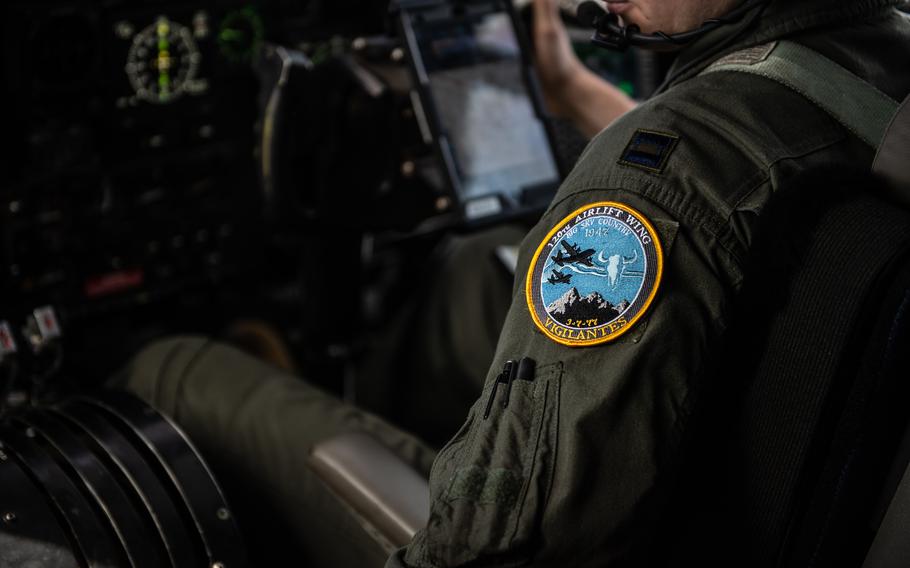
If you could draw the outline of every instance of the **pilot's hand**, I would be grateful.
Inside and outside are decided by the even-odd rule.
[[[617,118],[635,107],[636,103],[624,93],[589,70],[575,55],[566,29],[560,17],[558,0],[534,0],[533,10],[534,18],[534,37],[538,71],[547,108],[553,116],[570,120],[585,136],[592,137],[612,123]]]
[[[538,73],[540,78],[544,96],[548,109],[554,116],[567,118],[572,114],[568,106],[567,94],[573,81],[585,69],[573,50],[565,27],[560,17],[559,0],[533,0],[533,25],[535,53],[538,65]]]

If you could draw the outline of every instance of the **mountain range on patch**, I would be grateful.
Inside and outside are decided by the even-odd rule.
[[[570,320],[585,320],[596,319],[599,326],[614,320],[628,307],[629,301],[623,300],[619,305],[614,305],[605,299],[599,292],[595,291],[582,298],[577,288],[573,287],[547,307],[547,311],[553,318],[561,323],[565,324]]]

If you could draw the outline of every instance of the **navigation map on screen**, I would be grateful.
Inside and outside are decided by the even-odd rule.
[[[558,181],[559,175],[544,126],[536,115],[522,76],[520,49],[508,15],[504,13],[491,13],[422,29],[417,35],[423,61],[430,83],[430,88],[443,130],[453,147],[464,199],[498,193],[516,194],[524,188]]]

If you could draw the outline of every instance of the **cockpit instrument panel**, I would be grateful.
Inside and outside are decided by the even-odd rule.
[[[381,1],[277,0],[6,0],[0,3],[0,97],[4,111],[0,139],[5,150],[0,157],[0,321],[17,322],[39,306],[53,305],[68,331],[68,366],[97,369],[97,360],[116,361],[108,351],[116,345],[127,352],[122,340],[167,325],[173,330],[218,330],[219,321],[259,300],[258,286],[286,287],[288,269],[268,255],[270,233],[263,211],[258,159],[260,110],[257,53],[263,44],[290,45],[361,33],[368,20],[381,27],[385,12]]]
[[[64,317],[107,309],[111,303],[129,305],[183,290],[189,284],[210,281],[256,266],[248,261],[261,231],[256,153],[257,91],[254,53],[264,41],[282,41],[295,25],[309,25],[303,2],[278,6],[279,2],[224,0],[217,2],[86,0],[9,0],[0,6],[3,80],[0,87],[7,111],[0,136],[9,153],[0,165],[1,282],[6,295],[24,303],[47,303],[61,307]]]
[[[217,40],[222,55],[232,62],[241,63],[250,63],[254,54],[263,41],[265,33],[265,27],[261,16],[253,6],[249,6],[230,11],[223,18],[217,31]]]
[[[133,36],[125,68],[128,77],[138,99],[159,104],[168,104],[184,95],[203,92],[208,88],[205,80],[197,77],[202,59],[191,29],[160,15],[154,22]],[[207,17],[203,12],[193,19],[196,24],[195,35],[203,37],[208,35]],[[124,23],[120,33],[128,33],[130,29],[129,25]]]

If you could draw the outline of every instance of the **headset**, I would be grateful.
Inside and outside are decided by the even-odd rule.
[[[723,17],[708,20],[696,29],[671,35],[663,32],[657,32],[650,34],[643,34],[637,25],[622,26],[617,15],[606,12],[597,1],[585,1],[578,6],[577,15],[579,21],[595,29],[595,33],[592,39],[592,44],[616,51],[625,51],[631,46],[647,48],[676,47],[683,46],[711,32],[720,27],[738,22],[755,8],[762,7],[752,15],[752,20],[757,19],[772,0],[744,0],[739,6]]]

